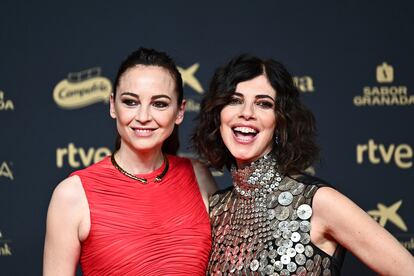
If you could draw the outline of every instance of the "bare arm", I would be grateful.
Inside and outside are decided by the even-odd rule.
[[[349,199],[335,190],[331,188],[324,187],[319,189],[315,195],[313,205],[314,213],[315,218],[312,219],[318,229],[322,229],[321,233],[332,238],[337,242],[345,247],[371,269],[381,275],[414,275],[414,258],[395,238],[375,221],[364,211]]]
[[[80,242],[85,228],[83,222],[84,221],[85,207],[88,213],[88,209],[86,199],[79,177],[73,176],[61,182],[54,190],[48,210],[44,251],[43,272],[43,276],[56,275],[64,276],[67,275],[75,275],[80,254],[81,246]]]
[[[192,160],[192,162],[194,170],[202,197],[204,202],[206,206],[207,212],[209,211],[209,207],[208,198],[217,191],[217,186],[213,177],[210,172],[208,168],[200,162],[196,160]]]

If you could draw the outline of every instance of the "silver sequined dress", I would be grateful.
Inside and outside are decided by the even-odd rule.
[[[310,240],[310,236],[312,209],[312,199],[319,186],[325,186],[319,179],[304,175],[292,177],[280,175],[276,170],[276,163],[273,157],[264,157],[241,170],[232,170],[234,188],[229,189],[217,193],[210,198],[210,213],[212,228],[213,244],[208,267],[207,275],[272,275],[276,276],[295,275],[301,276],[308,275],[339,275],[343,260],[343,247],[338,247],[334,255],[330,256],[315,246]]]

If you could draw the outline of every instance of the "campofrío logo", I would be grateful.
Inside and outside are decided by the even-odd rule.
[[[1,90],[0,91],[0,111],[3,111],[14,110],[14,104],[12,100],[6,98],[5,96],[5,92]]]
[[[110,95],[112,92],[112,85],[109,79],[101,76],[101,67],[95,67],[93,68],[77,72],[73,72],[68,74],[67,78],[59,82],[54,88],[53,95],[54,100],[58,106],[64,109],[73,109],[80,108],[102,101],[108,104]]]

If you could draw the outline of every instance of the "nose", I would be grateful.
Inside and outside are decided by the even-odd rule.
[[[135,116],[135,120],[143,124],[147,123],[147,122],[151,121],[152,117],[151,114],[150,107],[149,107],[142,105],[138,108],[138,109]]]
[[[254,108],[253,103],[249,103],[245,102],[241,107],[240,113],[240,117],[241,117],[247,120],[253,119],[255,117],[254,112]]]

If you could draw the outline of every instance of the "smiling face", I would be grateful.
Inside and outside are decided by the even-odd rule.
[[[158,66],[150,66],[138,65],[125,71],[120,78],[115,98],[111,97],[110,115],[116,120],[118,133],[121,137],[121,149],[126,146],[134,150],[146,152],[151,151],[160,151],[163,143],[172,133],[175,124],[180,124],[183,119],[185,102],[178,105],[178,99],[173,78],[167,70]]]
[[[273,138],[276,126],[275,102],[276,96],[276,92],[270,84],[265,75],[261,75],[252,79],[238,83],[230,101],[222,110],[220,114],[220,132],[224,143],[236,160],[238,167],[242,167],[247,164],[258,159],[271,151],[273,143]]]

